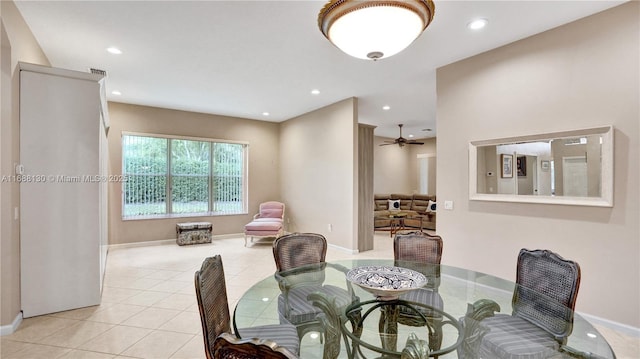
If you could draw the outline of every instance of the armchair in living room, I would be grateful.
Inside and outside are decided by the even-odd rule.
[[[284,231],[283,218],[284,220],[285,207],[284,203],[273,201],[260,203],[259,213],[255,214],[252,221],[244,226],[244,233],[245,247],[246,247],[249,236],[253,242],[254,237],[270,237],[277,238],[283,235]]]

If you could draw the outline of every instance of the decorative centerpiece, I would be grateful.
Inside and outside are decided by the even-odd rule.
[[[427,284],[427,279],[423,274],[413,270],[401,267],[387,266],[362,266],[350,270],[346,275],[346,279],[374,295],[381,300],[392,300],[409,291],[423,287]]]

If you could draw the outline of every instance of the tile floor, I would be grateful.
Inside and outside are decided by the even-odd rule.
[[[203,340],[194,289],[193,276],[204,258],[216,254],[222,255],[228,285],[227,289],[231,310],[244,292],[257,281],[276,271],[270,245],[255,245],[249,249],[243,247],[241,238],[214,239],[212,244],[179,247],[175,244],[167,243],[149,246],[112,249],[109,254],[101,305],[25,319],[16,332],[0,338],[0,359],[55,358],[73,359],[140,358],[160,359],[165,358],[204,358]],[[604,327],[597,327],[610,343],[619,358],[640,358],[640,338],[634,338]],[[392,258],[392,246],[388,234],[380,233],[375,236],[375,250],[353,255],[332,248],[328,249],[327,260],[354,258]]]

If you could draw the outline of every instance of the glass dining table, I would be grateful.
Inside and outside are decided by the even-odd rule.
[[[305,359],[322,358],[400,358],[404,349],[406,358],[438,357],[443,358],[475,358],[480,357],[474,351],[474,340],[485,334],[478,326],[461,323],[473,323],[471,317],[480,313],[485,316],[491,316],[495,313],[512,314],[512,299],[516,283],[475,271],[445,265],[431,266],[427,287],[437,293],[439,305],[433,306],[391,298],[382,298],[347,280],[346,273],[353,268],[368,266],[400,266],[391,259],[351,259],[329,262],[324,264],[297,268],[288,272],[281,273],[282,277],[270,275],[253,285],[239,300],[234,311],[233,324],[235,328],[279,323],[278,298],[281,294],[282,278],[298,278],[298,282],[312,278],[316,282],[320,277],[324,285],[330,285],[352,291],[354,299],[351,304],[339,308],[331,307],[331,297],[310,295],[308,300],[320,308],[325,307],[321,315],[323,322],[339,333],[334,339],[317,333],[311,333],[302,337],[300,357]],[[576,312],[573,316],[573,327],[565,343],[553,358],[617,358],[604,337],[585,319]],[[415,312],[423,306],[439,321],[435,325],[427,318],[419,324],[398,320],[398,313]],[[322,354],[329,348],[333,354]],[[308,275],[319,271],[321,275]],[[332,317],[332,308],[336,313]]]

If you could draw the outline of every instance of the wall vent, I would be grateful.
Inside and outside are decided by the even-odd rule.
[[[94,68],[90,68],[90,72],[93,74],[98,74],[106,77],[107,76],[107,72],[104,70]]]

